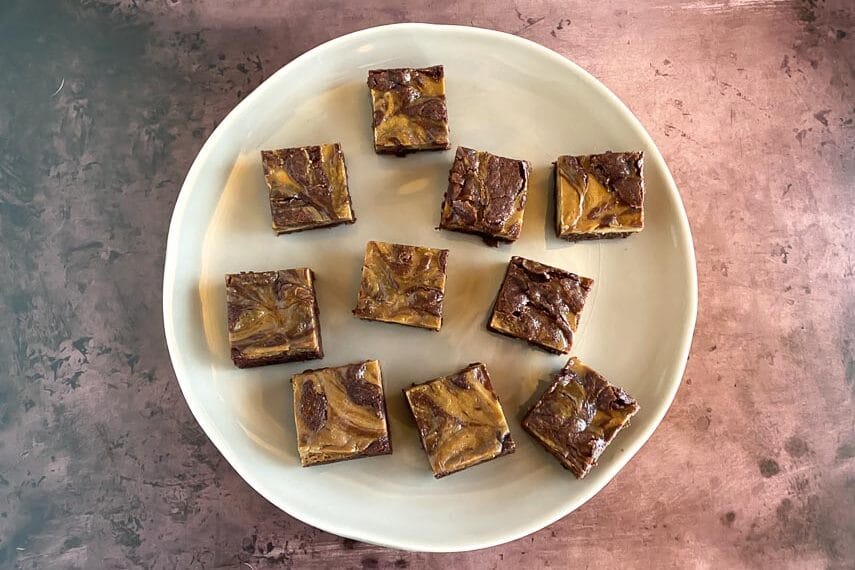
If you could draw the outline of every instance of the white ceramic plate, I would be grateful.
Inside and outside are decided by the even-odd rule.
[[[683,373],[696,317],[696,270],[689,227],[678,191],[658,149],[635,117],[609,90],[575,64],[538,44],[503,33],[466,27],[402,24],[359,31],[323,44],[286,65],[241,102],[215,130],[192,165],[175,207],[168,238],[163,294],[166,336],[175,372],[190,408],[206,433],[239,474],[270,502],[308,524],[350,538],[398,548],[427,551],[460,551],[492,546],[527,535],[572,512],[606,485],[649,438],[671,403]],[[567,360],[486,331],[485,322],[507,262],[513,253],[595,278],[572,352],[636,397],[642,409],[585,480],[579,482],[522,431],[518,421],[539,384]],[[435,230],[454,150],[396,158],[373,153],[367,72],[370,68],[445,65],[452,142],[532,162],[533,172],[521,240],[511,246],[487,247],[475,236]],[[364,359],[381,360],[394,446],[393,455],[302,469],[297,456],[289,378],[297,371]],[[303,266],[316,270],[325,359],[239,371],[229,362],[223,274],[245,270],[266,270]],[[458,370],[471,361],[486,362],[517,442],[517,453],[435,481],[400,393],[404,386]],[[559,154],[588,154],[612,149],[645,151],[646,230],[626,240],[571,244],[555,239],[549,201],[551,164]],[[371,239],[451,249],[442,332],[361,321],[352,316],[365,243]],[[276,237],[273,233],[258,150],[339,141],[344,149],[357,224]]]

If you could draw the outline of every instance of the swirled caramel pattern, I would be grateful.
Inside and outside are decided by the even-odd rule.
[[[323,357],[322,342],[315,296],[313,272],[307,268],[262,272],[247,272],[225,275],[228,315],[228,329],[232,361],[241,368]]]
[[[353,312],[359,318],[439,330],[442,323],[442,310],[446,278],[446,266],[448,250],[370,241],[366,247],[360,287],[357,298],[357,305]]]
[[[497,241],[514,242],[520,235],[526,201],[530,167],[529,162],[506,158],[464,147],[458,147],[449,177],[449,181],[442,207],[440,228],[481,235],[489,245],[495,245]]]
[[[625,237],[642,230],[644,225],[643,206],[644,191],[642,170],[644,165],[642,152],[630,152],[620,153],[608,152],[603,154],[584,156],[560,156],[555,164],[556,236],[573,241],[574,240]]]
[[[548,351],[561,354],[569,352],[584,304],[593,283],[591,279],[563,270],[520,257],[514,256],[509,262],[505,277],[498,294],[488,326],[490,330],[526,341]]]
[[[423,150],[443,150],[449,148],[449,132],[445,94],[444,71],[442,65],[420,69],[403,68],[369,71],[368,80],[372,102],[375,152],[382,154],[403,154]]]
[[[499,400],[493,390],[488,372],[484,364],[474,363],[457,373],[404,389],[405,396],[417,424],[422,444],[435,477],[439,478],[483,462],[514,452],[515,446]]]
[[[596,463],[601,454],[621,429],[629,425],[629,420],[640,408],[636,401],[621,389],[610,384],[606,379],[574,357],[570,359],[566,365],[555,377],[549,388],[527,414],[522,423],[524,429],[529,433],[579,479],[583,478]]]
[[[346,167],[340,145],[336,143],[261,152],[265,176],[269,191],[273,230],[279,234],[354,222],[355,218],[348,189]]]
[[[392,452],[387,421],[380,367],[378,361],[373,360],[343,366],[307,371],[292,377],[298,452],[303,467],[363,457],[388,454]]]

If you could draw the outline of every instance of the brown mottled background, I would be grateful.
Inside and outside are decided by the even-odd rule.
[[[855,564],[855,100],[855,4],[846,0],[543,1],[401,2],[393,0],[292,2],[216,0],[4,1],[0,2],[0,237],[0,353],[0,568],[25,568],[261,568],[287,566],[480,568],[485,567],[745,567],[852,568]],[[319,43],[359,28],[404,20],[468,24],[515,33],[555,49],[594,73],[634,110],[659,144],[682,191],[695,236],[700,286],[699,320],[685,381],[667,418],[648,444],[606,489],[576,513],[529,537],[486,551],[448,555],[396,552],[348,541],[306,526],[269,505],[235,475],[193,420],[174,380],[161,329],[161,276],[168,221],[180,184],[202,142],[233,105],[286,62]]]

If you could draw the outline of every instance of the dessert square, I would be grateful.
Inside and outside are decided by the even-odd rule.
[[[488,328],[493,331],[523,340],[550,352],[562,354],[570,351],[573,339],[586,298],[593,284],[593,280],[564,270],[520,257],[514,256],[509,262],[503,282],[497,296]]]
[[[450,148],[448,120],[445,93],[444,70],[442,65],[419,69],[403,68],[369,71],[368,80],[373,110],[374,149],[377,154],[395,154],[400,156],[413,152],[425,150],[445,150]]]
[[[643,168],[643,152],[607,152],[602,154],[582,156],[560,156],[554,166],[555,184],[556,236],[572,241],[609,238],[623,238],[642,230],[644,225],[643,203],[644,199]]]
[[[366,247],[360,287],[357,298],[357,305],[353,312],[359,318],[436,330],[441,328],[448,250],[380,242],[369,241]]]
[[[422,444],[435,477],[440,478],[467,468],[515,452],[515,446],[501,405],[493,389],[486,366],[481,363],[474,363],[457,373],[412,386],[404,390],[405,398],[417,424]]]
[[[272,216],[272,228],[278,234],[288,233],[355,222],[348,188],[346,166],[340,145],[337,143],[266,151],[261,152],[265,177],[269,190],[269,197]]]
[[[375,359],[343,366],[309,370],[293,376],[291,380],[294,399],[294,412],[299,456],[303,467],[392,453],[380,365]]]
[[[526,202],[530,165],[527,161],[506,158],[464,147],[458,147],[450,173],[448,186],[442,206],[440,228],[479,235],[490,245],[496,245],[497,241],[512,242],[519,238],[523,222],[523,216]]]
[[[528,412],[522,423],[523,428],[578,478],[582,479],[596,463],[599,457],[621,429],[629,425],[629,420],[640,408],[636,401],[621,389],[612,385],[602,376],[584,364],[578,358],[572,357],[560,372],[555,375],[552,384]]]
[[[319,316],[314,287],[314,274],[308,267],[275,271],[229,274],[225,276],[227,299],[229,340],[232,360],[237,367],[242,368],[302,360],[322,358],[323,354]]]

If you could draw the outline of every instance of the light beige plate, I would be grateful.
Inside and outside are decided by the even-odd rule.
[[[307,523],[339,535],[398,548],[429,551],[458,551],[487,547],[522,537],[568,514],[598,492],[629,461],[661,421],[678,387],[687,357],[696,316],[696,270],[689,227],[678,192],[659,151],[636,118],[612,93],[578,66],[540,45],[503,33],[466,27],[402,24],[359,31],[323,44],[286,65],[240,103],[211,135],[190,170],[175,207],[167,247],[163,293],[166,336],[176,375],[190,407],[205,432],[242,477],[272,503]],[[539,382],[567,361],[485,330],[485,322],[508,259],[515,253],[595,278],[573,353],[637,398],[643,408],[584,481],[577,481],[522,431],[518,422]],[[399,158],[373,154],[367,75],[368,68],[430,65],[445,64],[452,142],[533,162],[533,173],[522,237],[516,244],[492,249],[473,236],[435,230],[454,150]],[[305,368],[337,365],[364,359],[381,360],[391,420],[394,455],[302,469],[296,451],[289,377]],[[239,371],[229,362],[223,277],[227,272],[312,266],[316,273],[326,359]],[[488,364],[518,445],[517,453],[434,481],[401,395],[402,387],[454,371],[476,360]],[[571,244],[555,239],[548,204],[551,164],[559,154],[599,153],[606,150],[644,149],[647,229],[627,240]],[[450,249],[445,318],[441,332],[361,321],[352,316],[365,242],[371,239]],[[273,233],[258,150],[340,141],[346,157],[357,224],[276,237]]]

